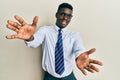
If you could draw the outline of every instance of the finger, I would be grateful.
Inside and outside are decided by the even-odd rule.
[[[90,72],[93,73],[94,73],[94,70],[92,68],[88,67],[85,68],[85,69]]]
[[[86,71],[84,69],[80,69],[83,74],[86,75],[87,75]]]
[[[8,19],[7,23],[12,26],[18,29],[20,28],[20,25],[16,22],[9,20]]]
[[[7,35],[6,38],[9,39],[13,39],[17,38],[17,34],[13,34],[15,35]]]
[[[90,63],[92,63],[97,64],[102,66],[103,64],[101,61],[90,59]]]
[[[8,24],[7,27],[8,28],[18,33],[20,31],[18,29]]]
[[[78,67],[84,75],[87,75],[86,71],[82,68]]]
[[[96,50],[97,49],[93,48],[89,50],[87,54],[89,55],[90,54],[95,52]]]
[[[90,64],[89,68],[90,68],[95,71],[98,72],[99,72],[99,69],[95,66],[91,64]]]
[[[94,48],[90,49],[90,50],[85,52],[85,54],[89,55],[96,51],[96,50],[97,49]]]
[[[38,16],[35,16],[33,20],[32,26],[35,26],[36,27],[38,20]]]
[[[22,18],[16,15],[17,16],[14,16],[16,20],[18,20],[20,24],[25,25],[26,23]]]

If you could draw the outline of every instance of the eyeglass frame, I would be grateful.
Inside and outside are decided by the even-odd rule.
[[[59,16],[65,17],[65,16],[70,19],[74,16],[72,14],[68,14],[63,12],[57,12],[57,14],[61,15]]]

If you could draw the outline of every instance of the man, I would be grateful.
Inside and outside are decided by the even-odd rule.
[[[16,38],[20,39],[25,40],[26,45],[33,48],[37,47],[42,44],[43,54],[42,62],[42,66],[45,72],[44,80],[76,80],[76,79],[73,73],[73,66],[75,61],[77,66],[85,76],[86,74],[87,76],[86,70],[92,73],[96,72],[94,71],[98,72],[99,70],[96,66],[92,65],[95,64],[102,65],[102,62],[89,58],[89,54],[95,52],[95,48],[92,49],[88,51],[84,51],[84,49],[82,41],[78,33],[67,29],[67,26],[71,20],[73,11],[73,7],[69,4],[67,3],[63,3],[59,5],[59,6],[55,16],[56,16],[56,24],[57,25],[40,27],[38,31],[36,32],[37,23],[38,21],[38,17],[36,16],[34,17],[33,22],[31,25],[28,25],[23,19],[18,16],[15,16],[15,18],[19,23],[9,20],[7,22],[7,28],[8,28],[15,31],[18,34],[11,35],[7,35],[6,38],[9,39],[14,39]]]

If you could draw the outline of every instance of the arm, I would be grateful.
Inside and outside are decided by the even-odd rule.
[[[82,40],[79,35],[80,34],[76,34],[76,35],[75,39],[76,37],[73,47],[73,53],[75,54],[76,60],[76,64],[77,66],[81,71],[84,75],[87,75],[86,71],[84,70],[86,70],[93,73],[94,71],[98,72],[99,70],[96,66],[92,65],[95,64],[102,65],[102,61],[101,63],[100,61],[89,58],[89,55],[95,52],[97,50],[94,48],[90,50],[85,52],[85,51]]]

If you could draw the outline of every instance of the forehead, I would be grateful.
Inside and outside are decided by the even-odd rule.
[[[58,11],[60,12],[63,12],[68,14],[72,14],[73,11],[71,9],[67,8],[62,8]]]

